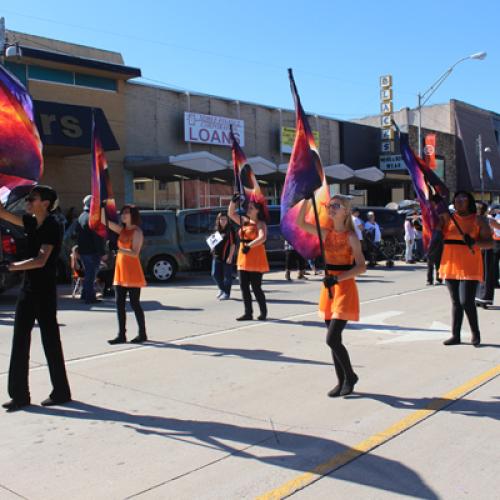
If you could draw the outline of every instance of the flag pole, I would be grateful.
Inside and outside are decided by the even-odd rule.
[[[324,267],[324,273],[325,279],[327,276],[327,270],[324,245],[322,237],[321,229],[319,221],[319,217],[318,213],[317,206],[314,194],[311,199],[313,207],[315,218],[315,222],[316,228],[318,235],[320,248],[320,252]],[[333,298],[330,286],[328,288],[328,293],[329,299]]]
[[[239,180],[236,175],[236,171],[233,163],[234,182],[236,187],[239,194],[238,201],[238,212],[240,224],[239,223],[241,229],[242,226],[241,203],[241,199],[242,195],[241,190],[241,184]],[[236,142],[236,139],[233,132],[233,127],[231,123],[230,125],[230,134],[231,140]]]

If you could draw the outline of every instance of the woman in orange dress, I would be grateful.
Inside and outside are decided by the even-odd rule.
[[[342,333],[348,321],[359,321],[359,298],[355,278],[366,271],[366,265],[360,242],[356,234],[351,214],[350,196],[336,195],[330,200],[329,207],[330,223],[329,227],[321,228],[321,236],[324,243],[327,275],[324,280],[319,302],[319,314],[324,319],[328,329],[326,342],[330,348],[338,380],[338,384],[328,392],[328,396],[333,397],[344,396],[352,393],[359,377],[354,373],[348,352],[342,341]],[[305,220],[309,202],[305,200],[299,213],[297,222],[298,226],[312,235],[317,235],[316,226],[309,223]]]
[[[140,214],[138,208],[132,205],[125,205],[121,211],[121,225],[108,221],[109,228],[118,234],[118,251],[115,264],[114,284],[116,292],[116,301],[119,329],[117,337],[107,342],[111,344],[126,343],[126,315],[125,306],[127,293],[129,295],[130,303],[135,315],[138,326],[138,335],[130,342],[135,343],[141,343],[147,340],[144,312],[140,303],[141,288],[147,286],[139,256],[144,240],[142,231],[140,227]]]
[[[265,247],[265,243],[267,236],[267,227],[266,222],[268,218],[265,199],[252,196],[248,204],[246,214],[241,216],[237,214],[235,199],[231,201],[228,210],[228,217],[241,227],[239,232],[240,244],[237,260],[237,268],[239,272],[239,279],[244,305],[244,314],[236,319],[239,321],[253,320],[252,298],[250,291],[251,286],[260,309],[260,314],[257,319],[263,321],[267,319],[267,308],[266,299],[262,287],[263,273],[268,272],[269,268]]]
[[[445,280],[449,291],[452,304],[452,336],[443,342],[445,346],[461,344],[460,336],[464,310],[468,318],[472,334],[472,344],[477,348],[480,344],[480,334],[477,311],[475,304],[475,295],[478,283],[483,280],[483,265],[481,253],[481,249],[492,248],[491,232],[487,222],[476,214],[476,207],[474,198],[471,193],[464,191],[458,191],[454,197],[453,203],[456,211],[454,217],[463,232],[463,237],[449,214],[442,214],[440,222],[443,235],[443,250],[439,272],[440,278]]]

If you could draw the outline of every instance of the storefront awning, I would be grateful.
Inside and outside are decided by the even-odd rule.
[[[259,156],[254,156],[256,157],[251,157],[247,159],[248,164],[251,166],[254,173],[257,177],[262,176],[274,175],[277,171],[277,166],[272,162],[264,158]]]
[[[337,164],[324,167],[324,171],[327,178],[331,181],[337,181],[343,182],[354,179],[355,175],[354,170],[346,165],[341,163],[342,164]]]
[[[202,175],[208,174],[219,171],[229,169],[228,161],[221,158],[206,151],[200,151],[202,152],[187,153],[169,157],[169,162],[171,165],[187,169]]]
[[[354,171],[356,179],[357,179],[369,182],[378,182],[382,180],[385,176],[384,172],[374,166],[373,167],[369,167],[357,170]]]

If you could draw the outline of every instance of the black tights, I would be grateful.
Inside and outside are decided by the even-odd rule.
[[[125,306],[127,293],[129,294],[130,304],[135,314],[139,330],[138,332],[140,336],[146,336],[145,319],[144,313],[140,301],[141,288],[130,288],[117,285],[115,286],[116,292],[116,301],[119,329],[118,335],[124,337],[126,332],[126,311]]]
[[[328,330],[326,341],[331,350],[333,360],[339,384],[341,387],[345,380],[352,382],[356,377],[352,368],[348,352],[342,342],[342,333],[347,323],[347,320],[333,319],[331,320],[325,320]]]
[[[464,310],[466,314],[470,325],[472,334],[476,336],[480,334],[479,329],[477,312],[475,304],[475,297],[478,281],[470,280],[452,280],[450,279],[445,281],[450,294],[452,305],[452,333],[453,337],[460,339],[461,328],[462,324]]]
[[[261,315],[265,317],[267,316],[267,310],[266,299],[263,291],[262,290],[262,280],[263,274],[259,272],[241,271],[240,269],[239,274],[240,287],[244,303],[245,310],[245,314],[250,316],[253,314],[252,301],[250,290],[250,285],[252,289],[259,306]]]

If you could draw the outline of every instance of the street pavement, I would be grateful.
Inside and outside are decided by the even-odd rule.
[[[449,336],[451,306],[445,286],[426,287],[424,265],[397,265],[394,269],[374,268],[358,279],[361,302],[361,322],[348,324],[343,336],[360,379],[353,396],[330,399],[326,395],[336,382],[325,338],[325,326],[316,314],[321,277],[309,276],[308,281],[285,282],[281,271],[270,272],[263,282],[269,305],[269,321],[240,323],[234,319],[244,312],[237,282],[230,301],[217,301],[214,284],[204,275],[182,274],[171,285],[146,287],[142,296],[150,342],[144,345],[109,346],[106,341],[117,334],[117,323],[112,300],[89,307],[70,297],[70,287],[61,287],[59,320],[74,402],[64,406],[45,408],[38,405],[52,390],[37,328],[33,332],[30,379],[33,407],[14,413],[0,413],[0,499],[198,499],[283,498],[289,495],[302,499],[387,498],[499,499],[500,482],[500,299],[492,309],[479,311],[483,345],[477,349],[470,345],[469,325],[464,320],[463,345],[446,347],[441,342]],[[5,400],[16,291],[0,296],[0,378]],[[128,313],[128,338],[136,336],[135,318]]]

